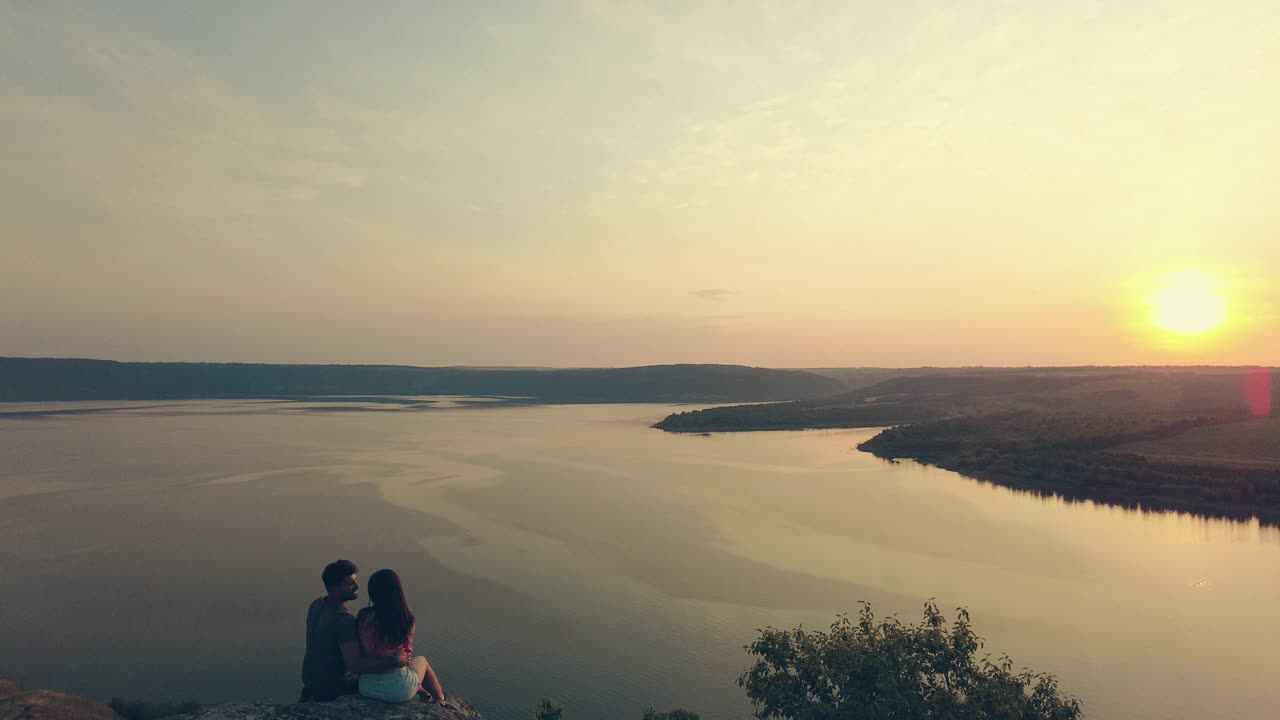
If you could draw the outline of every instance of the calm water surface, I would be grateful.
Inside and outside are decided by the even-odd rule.
[[[575,718],[638,718],[644,706],[687,707],[711,720],[749,717],[749,706],[734,681],[750,662],[742,647],[764,625],[823,627],[862,600],[913,621],[929,596],[945,608],[967,605],[989,648],[1010,654],[1016,664],[1055,673],[1094,718],[1258,718],[1279,707],[1280,534],[1254,525],[1044,501],[913,464],[888,464],[852,448],[874,430],[676,436],[647,429],[672,409],[657,405],[464,408],[455,400],[423,412],[369,404],[238,402],[52,404],[0,407],[0,412],[115,408],[89,414],[0,416],[0,677],[97,696],[292,700],[297,694],[304,614],[325,563],[339,556],[355,560],[364,576],[383,566],[399,570],[418,616],[420,647],[437,667],[447,691],[468,697],[492,719],[524,717],[543,694],[559,698]]]

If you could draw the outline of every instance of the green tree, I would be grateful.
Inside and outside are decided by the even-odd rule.
[[[967,611],[960,608],[950,628],[934,602],[926,602],[922,623],[904,626],[896,617],[877,621],[869,604],[864,604],[856,622],[841,615],[827,632],[767,628],[745,649],[758,660],[739,679],[760,718],[799,720],[1073,720],[1082,717],[1078,701],[1059,692],[1054,676],[1024,670],[1016,673],[1007,655],[996,661],[977,655],[984,643],[971,629]]]
[[[664,712],[657,712],[651,707],[645,710],[642,720],[700,720],[700,716],[696,713],[682,709],[675,709]]]
[[[563,706],[555,700],[547,697],[543,697],[534,711],[534,720],[561,720],[564,710]]]

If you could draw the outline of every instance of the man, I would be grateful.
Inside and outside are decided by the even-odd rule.
[[[405,655],[388,658],[367,658],[362,656],[357,636],[356,621],[347,609],[346,603],[358,597],[359,585],[356,579],[357,567],[348,560],[338,560],[324,567],[322,578],[327,594],[311,602],[306,619],[306,647],[302,670],[303,687],[300,701],[318,700],[326,701],[357,692],[356,676],[363,673],[377,673],[406,665],[411,659]]]

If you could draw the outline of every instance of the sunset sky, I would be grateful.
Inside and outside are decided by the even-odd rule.
[[[714,361],[784,367],[1075,364],[1280,364],[1280,7],[1274,0],[1052,1],[616,2],[108,2],[73,4],[0,0],[0,355],[160,360],[582,366]]]

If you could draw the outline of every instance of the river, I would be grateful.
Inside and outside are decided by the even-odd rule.
[[[664,405],[494,406],[462,399],[418,411],[384,403],[228,401],[0,405],[0,676],[97,697],[291,701],[296,697],[306,604],[321,592],[320,569],[338,556],[356,561],[362,577],[383,566],[398,570],[419,620],[418,641],[450,693],[468,697],[492,720],[525,717],[543,694],[560,699],[569,718],[639,718],[644,707],[686,707],[711,720],[748,718],[750,707],[734,680],[751,662],[743,647],[764,626],[820,628],[867,600],[877,612],[915,621],[931,596],[947,612],[965,605],[989,650],[1055,676],[1093,718],[1257,718],[1279,707],[1280,535],[1273,527],[1039,499],[912,463],[890,464],[854,449],[875,430],[671,435],[647,427],[676,408]]]

